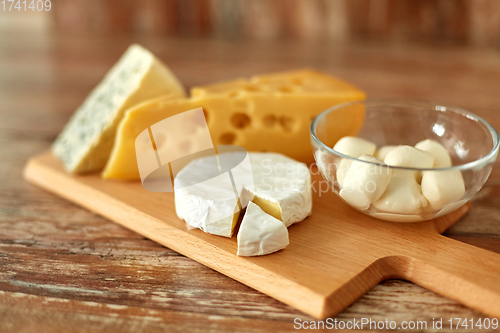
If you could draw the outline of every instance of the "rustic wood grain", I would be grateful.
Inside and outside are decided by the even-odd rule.
[[[8,31],[0,34],[0,149],[3,159],[0,165],[0,288],[0,332],[109,331],[179,331],[194,330],[215,331],[293,331],[293,318],[313,319],[279,302],[77,206],[22,181],[22,168],[28,157],[46,150],[76,107],[131,42],[138,42],[149,48],[171,67],[187,86],[233,77],[307,66],[312,66],[341,77],[364,89],[370,97],[402,97],[434,100],[463,107],[480,115],[500,129],[498,82],[500,75],[500,57],[495,49],[415,45],[298,43],[293,41],[271,42],[237,42],[167,39],[146,36],[80,37],[60,35],[25,35]],[[379,284],[335,318],[344,320],[367,317],[377,320],[430,320],[434,318],[480,318],[484,315],[425,289],[404,281],[391,280]],[[450,237],[500,254],[500,172],[497,161],[490,179],[475,201],[473,210],[444,233]],[[425,332],[443,332],[429,328]]]

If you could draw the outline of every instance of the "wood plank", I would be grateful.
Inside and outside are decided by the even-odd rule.
[[[236,317],[228,315],[212,315],[208,318],[204,314],[183,311],[179,309],[175,311],[151,308],[143,305],[139,306],[121,305],[96,301],[84,301],[55,297],[45,297],[21,293],[0,291],[0,332],[37,332],[41,333],[58,331],[63,332],[87,332],[91,331],[100,332],[191,332],[195,331],[212,332],[234,332],[235,327],[245,327],[245,332],[260,332],[262,327],[266,327],[275,332],[285,332],[290,330],[290,326],[271,319],[254,319],[251,323],[243,317]],[[29,318],[29,320],[20,320],[20,318]]]

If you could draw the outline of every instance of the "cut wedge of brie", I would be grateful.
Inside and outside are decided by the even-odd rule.
[[[254,183],[253,185],[244,185],[241,194],[241,202],[243,207],[250,201],[254,202],[267,213],[282,221],[288,227],[293,224],[301,221],[311,214],[312,206],[311,176],[308,167],[304,164],[277,153],[249,153]]]
[[[252,202],[249,202],[239,230],[237,238],[238,246],[238,250],[237,255],[242,256],[256,256],[269,254],[285,248],[289,243],[288,231],[285,225],[281,221],[266,213],[258,206]]]

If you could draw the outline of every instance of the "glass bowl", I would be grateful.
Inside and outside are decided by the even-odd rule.
[[[358,211],[379,219],[397,222],[411,222],[428,220],[450,213],[470,200],[481,188],[489,176],[499,150],[499,136],[495,129],[481,118],[461,108],[441,105],[435,103],[404,100],[369,100],[345,103],[337,105],[319,114],[311,124],[311,140],[315,160],[319,170],[334,192],[343,200]],[[374,142],[377,147],[405,145],[414,146],[417,142],[427,139],[435,140],[445,147],[452,160],[452,167],[426,169],[391,166],[348,156],[336,151],[332,148],[339,139],[345,136],[354,136]],[[350,173],[358,187],[345,185],[346,171]]]

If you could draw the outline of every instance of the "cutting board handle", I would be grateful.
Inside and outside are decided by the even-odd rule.
[[[461,303],[465,305],[479,310],[493,317],[500,317],[500,254],[489,251],[440,235],[433,235],[422,240],[417,254],[409,258],[410,264],[402,275],[406,279]]]

